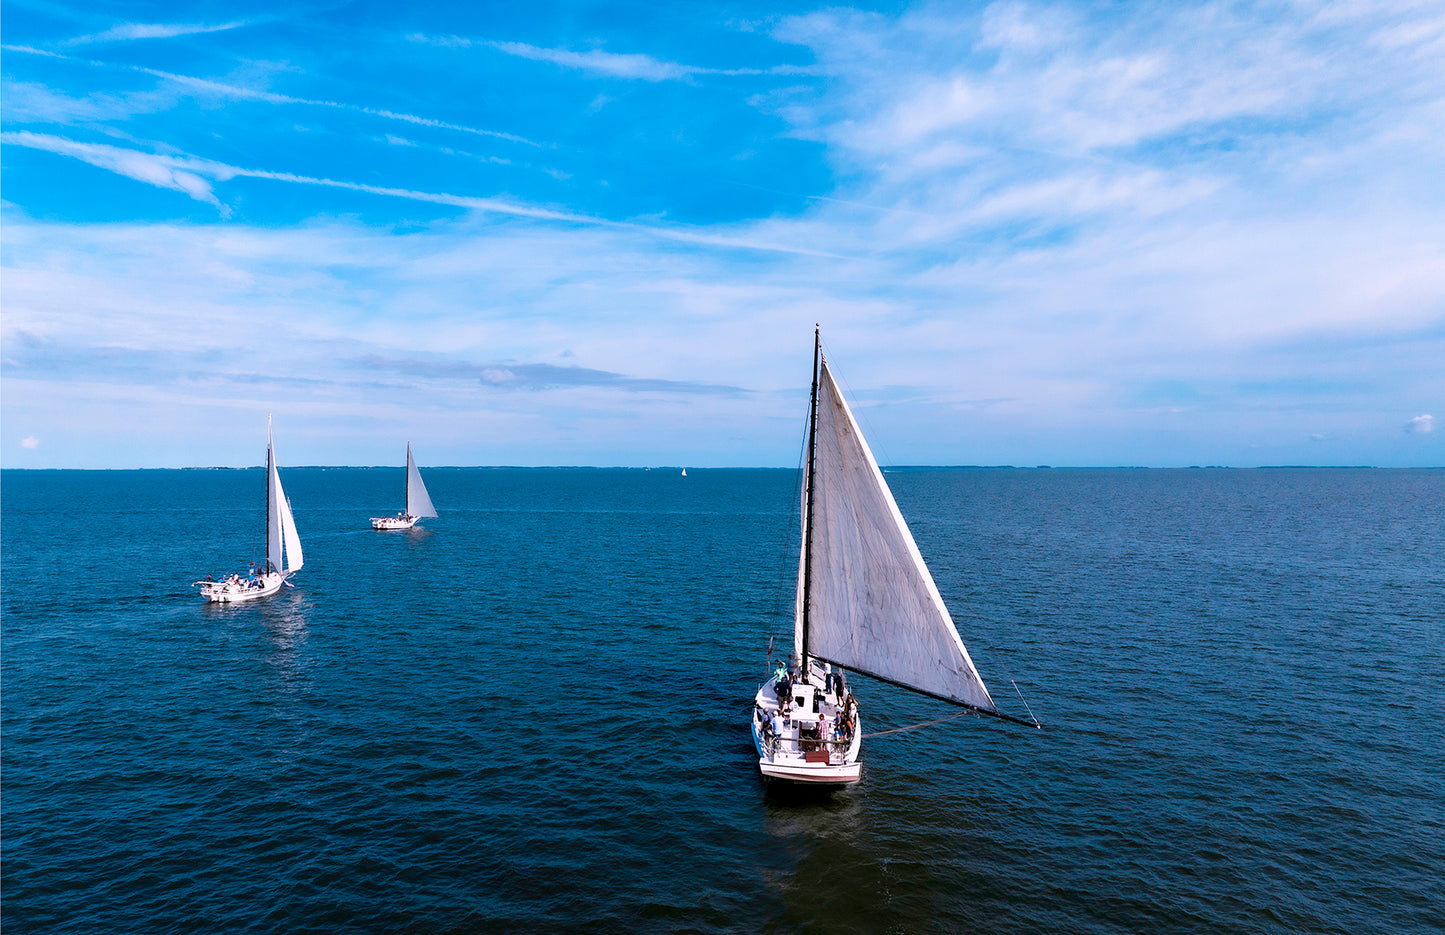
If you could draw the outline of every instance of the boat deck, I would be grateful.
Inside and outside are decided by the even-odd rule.
[[[194,583],[201,589],[202,596],[209,602],[230,603],[242,602],[268,596],[279,591],[285,580],[285,575],[273,573],[266,573],[258,575],[244,575],[234,574],[220,580],[213,581],[207,580]]]
[[[402,514],[397,516],[387,517],[372,517],[370,521],[373,529],[382,530],[411,529],[415,524],[418,517]]]
[[[839,785],[857,782],[861,777],[861,765],[857,762],[861,733],[857,708],[840,673],[836,676],[814,666],[807,681],[789,679],[785,686],[780,686],[780,676],[776,675],[759,687],[753,711],[752,731],[760,759],[759,768],[765,778],[813,784]]]

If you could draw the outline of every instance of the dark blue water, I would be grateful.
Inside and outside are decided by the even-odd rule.
[[[980,670],[1004,709],[1022,715],[1012,677],[1047,728],[1041,732],[973,717],[866,742],[864,782],[821,802],[772,798],[758,780],[745,719],[771,633],[790,639],[792,471],[428,470],[424,475],[442,515],[414,534],[372,532],[366,518],[400,508],[401,470],[282,469],[308,558],[295,589],[254,605],[204,606],[188,584],[203,573],[238,570],[261,549],[262,471],[3,472],[3,920],[6,932],[1439,932],[1445,925],[1445,471],[1321,470],[897,470],[887,475]],[[939,703],[858,677],[869,731],[948,715]]]

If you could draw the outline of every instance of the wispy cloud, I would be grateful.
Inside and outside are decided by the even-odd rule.
[[[703,75],[732,76],[802,75],[816,73],[806,66],[780,65],[763,68],[742,68],[726,69],[695,66],[662,60],[642,53],[616,53],[598,49],[579,51],[562,48],[548,48],[517,42],[447,36],[432,36],[414,33],[409,40],[450,48],[488,48],[515,57],[542,62],[606,77],[657,82],[682,80]]]
[[[496,199],[425,192],[271,171],[238,167],[193,157],[142,152],[104,144],[82,143],[51,135],[18,131],[0,133],[0,141],[68,156],[139,181],[184,193],[195,199],[219,207],[224,215],[228,210],[216,197],[209,180],[224,181],[236,178],[252,178],[340,189],[535,219],[590,223],[604,223],[585,216]]]
[[[227,31],[248,25],[248,21],[235,21],[221,24],[157,24],[131,23],[119,24],[103,32],[76,37],[66,41],[65,45],[76,45],[112,42],[170,38],[181,36]]]
[[[1434,432],[1434,417],[1430,414],[1422,414],[1412,418],[1406,423],[1405,430],[1407,434],[1428,434]]]
[[[120,94],[92,93],[82,97],[73,97],[36,82],[4,80],[2,93],[5,104],[5,123],[10,127],[29,124],[92,125],[115,119],[117,114],[131,115],[156,112],[174,105],[174,96],[152,92],[131,92]]]
[[[202,425],[271,411],[304,441],[288,445],[288,458],[309,463],[376,463],[388,455],[384,441],[406,431],[435,451],[446,438],[450,463],[719,463],[699,455],[720,436],[735,440],[725,463],[780,463],[792,454],[794,414],[806,397],[805,342],[773,340],[772,332],[804,333],[778,303],[796,301],[795,290],[742,280],[727,287],[713,285],[730,262],[707,252],[664,250],[621,229],[542,224],[504,225],[473,217],[398,231],[333,220],[275,230],[232,224],[69,224],[27,220],[9,206],[5,221],[5,424],[38,425],[43,414],[63,406],[66,435],[86,442],[46,447],[56,462],[84,466],[84,453],[120,438],[116,426]],[[254,447],[201,432],[181,446],[148,450],[161,463],[254,463]],[[627,328],[603,307],[627,309],[656,323],[650,329]],[[771,421],[780,404],[775,363],[785,352],[783,419]],[[133,449],[113,464],[134,464]],[[782,454],[759,455],[760,443]]]
[[[415,377],[475,380],[482,385],[505,390],[533,391],[577,387],[601,388],[631,393],[670,393],[690,395],[738,396],[747,393],[741,387],[640,377],[584,367],[568,367],[542,363],[506,363],[472,364],[441,360],[434,361],[377,358],[373,356],[356,361],[354,365],[369,372],[393,372]]]
[[[40,440],[38,437],[31,435],[32,436],[27,436],[21,440],[20,445],[22,448],[30,450],[36,449],[40,447]]]
[[[698,73],[697,69],[675,63],[662,61],[643,54],[622,54],[596,50],[576,52],[570,50],[542,48],[522,43],[486,41],[484,45],[508,55],[612,77],[653,81],[677,80]]]
[[[1380,93],[1438,98],[1439,82],[1429,80],[1426,50],[1439,40],[1438,18],[1421,7],[1379,16],[1362,5],[1325,23],[1303,16],[1267,16],[1243,6],[1210,4],[1155,7],[1112,26],[1089,23],[1064,4],[1024,4],[1008,0],[986,7],[975,22],[965,15],[940,22],[939,7],[925,6],[892,20],[832,11],[785,19],[778,28],[779,37],[813,47],[825,72],[840,85],[814,101],[792,95],[776,106],[802,132],[836,144],[839,157],[870,166],[887,159],[884,180],[933,175],[918,159],[947,141],[969,155],[960,170],[1002,170],[1001,160],[1015,160],[1022,175],[1052,172],[1077,159],[1144,160],[1161,156],[1171,162],[1295,142],[1307,126],[1314,136],[1363,107],[1369,117]]]
[[[407,113],[344,102],[299,97],[141,66],[84,59],[20,45],[0,45],[5,51],[44,56],[82,64],[91,67],[120,69],[147,75],[167,81],[205,95],[228,99],[254,101],[278,105],[293,105],[354,112],[413,125],[477,135],[540,148],[543,144],[512,133],[468,126]]]
[[[502,199],[422,191],[233,166],[194,157],[143,152],[104,144],[82,143],[55,136],[24,131],[0,133],[0,142],[64,155],[157,187],[182,192],[195,199],[215,206],[227,217],[230,209],[219,201],[210,182],[249,178],[344,190],[529,219],[598,226],[637,232],[665,239],[712,247],[785,254],[819,256],[827,255],[809,246],[757,238],[611,220]]]
[[[0,133],[0,141],[10,145],[24,146],[78,159],[89,164],[156,187],[181,192],[198,201],[213,205],[226,217],[230,211],[215,195],[211,184],[191,166],[182,165],[185,161],[104,144],[83,143],[49,135],[20,131]],[[201,171],[214,177],[216,173],[207,166]]]

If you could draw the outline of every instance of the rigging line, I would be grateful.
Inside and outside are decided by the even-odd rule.
[[[862,739],[869,739],[890,734],[912,731],[920,728],[944,723],[958,718],[977,713],[971,710],[964,710],[955,714],[942,718],[903,727],[869,733],[862,735]]]
[[[1016,682],[1011,678],[1009,680],[1015,689],[1016,693],[1025,707],[1030,717],[1033,721],[1036,727],[1041,726],[1018,688]]]

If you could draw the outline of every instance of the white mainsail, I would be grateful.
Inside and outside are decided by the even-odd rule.
[[[294,572],[302,567],[303,557],[300,541],[290,506],[283,490],[276,463],[273,444],[268,424],[268,504],[267,527],[267,561],[277,572],[286,573]]]
[[[293,515],[288,499],[282,493],[280,517],[282,522],[284,547],[286,564],[282,568],[282,572],[289,573],[301,569],[304,559],[300,541]],[[278,494],[280,491],[279,474],[277,485]]]
[[[821,363],[817,400],[815,460],[811,478],[812,530],[808,528],[808,509],[803,509],[805,544],[811,534],[811,570],[800,568],[795,636],[798,652],[825,661],[988,712],[998,711],[974,666],[876,462],[824,359]],[[803,600],[809,601],[805,642]]]
[[[406,513],[414,518],[438,517],[437,513],[427,491],[415,462],[408,443],[407,454]]]

